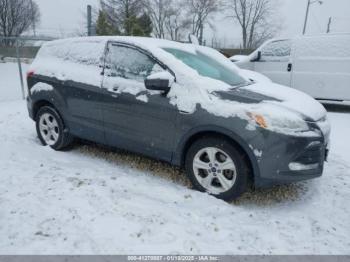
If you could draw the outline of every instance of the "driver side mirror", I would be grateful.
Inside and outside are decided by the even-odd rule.
[[[251,60],[251,62],[259,62],[260,61],[262,56],[262,52],[260,51],[259,50]]]
[[[167,71],[164,72],[156,73],[149,76],[145,79],[145,83],[146,89],[154,91],[161,91],[166,94],[168,94],[170,91],[171,87],[175,80],[174,76],[172,75]]]

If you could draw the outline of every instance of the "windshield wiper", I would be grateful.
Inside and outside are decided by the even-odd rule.
[[[231,90],[234,89],[235,89],[248,86],[254,84],[254,82],[247,82],[234,86],[232,86]]]

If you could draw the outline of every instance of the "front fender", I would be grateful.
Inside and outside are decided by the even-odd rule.
[[[260,176],[260,173],[257,159],[254,153],[249,145],[240,136],[233,132],[225,128],[220,127],[212,125],[208,125],[204,126],[200,126],[192,129],[183,136],[180,140],[176,148],[175,152],[173,156],[172,163],[177,166],[183,166],[185,157],[186,151],[189,145],[193,139],[199,136],[207,134],[212,134],[221,135],[226,137],[230,139],[234,142],[238,144],[241,148],[247,155],[250,161],[254,173],[254,177]]]

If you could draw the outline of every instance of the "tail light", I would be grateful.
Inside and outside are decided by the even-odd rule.
[[[26,75],[27,79],[31,77],[35,74],[33,70],[29,71],[28,71]]]

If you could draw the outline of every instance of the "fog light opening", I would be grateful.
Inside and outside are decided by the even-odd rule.
[[[318,164],[304,164],[294,162],[289,164],[289,169],[292,171],[305,171],[317,169],[321,166],[317,163]]]

